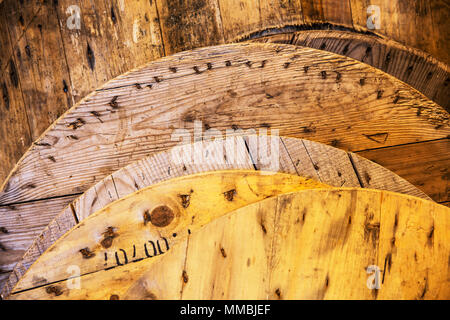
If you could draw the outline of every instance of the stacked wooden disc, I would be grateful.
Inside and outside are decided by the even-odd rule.
[[[311,0],[288,9],[260,0],[260,25],[231,13],[231,0],[220,0],[220,6],[209,1],[198,8],[198,17],[220,17],[220,21],[203,21],[201,33],[210,32],[209,40],[193,37],[188,45],[178,44],[183,18],[169,24],[168,15],[183,17],[185,8],[169,6],[164,0],[159,4],[135,4],[125,11],[123,1],[113,2],[110,10],[114,24],[122,27],[114,39],[126,40],[128,21],[134,20],[128,45],[114,48],[115,59],[106,64],[96,59],[101,41],[86,44],[87,62],[82,59],[72,67],[81,70],[86,66],[105,80],[83,86],[81,99],[48,127],[18,161],[5,180],[0,191],[0,253],[1,297],[5,299],[450,299],[448,261],[450,254],[450,219],[448,177],[450,162],[449,70],[447,57],[428,46],[417,46],[401,36],[366,31],[354,22],[332,18],[327,25],[306,17]],[[151,48],[157,34],[166,54],[136,55],[142,66],[117,61],[130,58],[128,49]],[[26,66],[7,65],[13,86]],[[3,97],[9,108],[19,103],[4,83]],[[58,12],[63,4],[42,4],[36,15],[45,10]],[[73,74],[70,85],[64,80],[65,92],[74,97],[74,81],[82,81]],[[20,12],[15,3],[4,1],[0,8]],[[253,9],[250,1],[241,1],[240,11]],[[343,6],[331,1],[321,1],[319,6]],[[164,24],[164,32],[153,33],[157,23]],[[151,27],[150,37],[140,29],[142,24]],[[269,13],[280,15],[275,26]],[[353,8],[363,8],[358,1],[351,1]],[[188,22],[190,37],[196,28]],[[56,92],[46,104],[60,98]],[[132,12],[145,18],[132,20]],[[24,48],[29,59],[34,53]]]

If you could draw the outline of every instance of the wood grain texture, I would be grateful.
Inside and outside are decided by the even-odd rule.
[[[331,22],[342,25],[348,26],[352,26],[352,14],[350,6],[350,1],[334,0],[322,0],[318,1],[312,0],[301,0],[302,9],[303,9],[305,23],[327,22]]]
[[[423,94],[443,107],[448,111],[450,110],[450,93],[447,80],[450,76],[450,70],[448,66],[421,51],[410,48],[393,41],[384,39],[374,36],[345,31],[326,30],[320,31],[313,31],[303,31],[267,36],[251,40],[257,42],[284,43],[309,47],[328,51],[347,56],[370,65],[387,73],[405,82]],[[418,112],[421,111],[419,106]]]
[[[367,8],[371,5],[377,5],[380,9],[380,29],[373,31],[387,38],[393,39],[408,46],[417,48],[429,53],[438,59],[446,63],[449,63],[448,40],[448,22],[445,16],[448,16],[449,5],[445,1],[409,0],[396,1],[386,0],[350,0],[353,20],[353,26],[360,28],[367,29],[367,20],[371,14],[367,14]]]
[[[154,60],[164,55],[161,33],[155,1],[96,1],[98,2],[62,0],[58,2],[58,14],[61,24],[61,36],[64,42],[66,64],[70,72],[71,88],[76,101],[78,101],[109,80],[150,60]],[[70,16],[66,11],[71,5],[77,5],[80,11],[80,29],[68,27],[67,22]]]
[[[20,80],[26,113],[29,122],[33,140],[37,140],[41,134],[52,123],[74,104],[74,100],[69,89],[70,77],[64,57],[64,45],[60,34],[58,17],[55,8],[50,5],[42,5],[29,24],[20,38],[12,38],[13,43],[17,40],[15,58],[17,65],[17,76]]]
[[[1,224],[0,239],[1,248],[0,255],[0,269],[3,271],[11,271],[15,265],[22,257],[25,252],[29,247],[33,240],[41,234],[43,229],[55,218],[55,212],[61,212],[69,202],[74,200],[77,196],[70,196],[68,197],[53,199],[31,203],[18,204],[4,207],[0,207]]]
[[[160,0],[155,0],[158,8],[159,18],[166,56],[174,53],[195,48],[220,44],[224,42],[224,37],[222,27],[221,15],[219,7],[218,0],[192,0],[182,1]]]
[[[60,220],[66,221],[67,213],[75,213],[77,221],[81,221],[116,200],[148,186],[177,177],[218,170],[243,169],[263,170],[269,168],[266,163],[266,155],[278,154],[277,165],[271,167],[272,171],[276,168],[281,172],[307,177],[332,186],[364,187],[394,191],[429,199],[426,195],[409,183],[386,169],[357,155],[332,147],[309,141],[283,137],[270,137],[269,141],[262,140],[256,144],[252,143],[255,137],[249,136],[245,137],[235,136],[227,139],[229,150],[234,150],[234,157],[224,149],[224,145],[219,141],[207,142],[198,142],[190,146],[186,146],[179,150],[175,149],[142,159],[119,170],[96,184],[65,208],[62,212],[54,211],[55,219],[48,225],[59,225],[58,229],[51,227],[46,229],[36,238],[20,260],[14,268],[13,275],[8,279],[1,295],[6,296],[15,285],[17,281],[26,271],[53,242],[70,230],[71,225],[59,223]],[[203,158],[204,162],[192,163],[183,157],[185,149],[196,153],[198,158]],[[217,161],[226,155],[227,161]]]
[[[0,68],[0,136],[1,145],[0,152],[0,181],[4,181],[4,179],[12,169],[17,161],[26,151],[31,144],[33,140],[31,133],[20,85],[21,85],[17,74],[17,66],[9,34],[4,32],[0,32],[1,63]],[[0,10],[0,30],[6,30],[7,23],[4,10]]]
[[[182,128],[192,133],[196,119],[224,134],[226,129],[240,128],[244,130],[264,128],[279,129],[279,135],[312,139],[354,151],[443,138],[449,134],[448,113],[440,107],[406,85],[367,65],[333,54],[312,49],[286,45],[262,44],[236,44],[185,52],[153,63],[118,78],[86,98],[52,126],[49,130],[29,151],[16,168],[0,196],[0,203],[5,203],[81,192],[108,174],[146,155],[169,148],[177,143],[170,138],[175,129]],[[422,106],[424,110],[418,115],[417,106]]]
[[[18,127],[27,128],[31,123],[32,137],[23,142],[26,148],[64,111],[89,93],[117,75],[163,55],[193,48],[230,42],[253,35],[260,36],[267,33],[280,33],[304,29],[342,29],[342,25],[346,25],[346,30],[368,32],[366,24],[368,0],[341,1],[329,0],[323,1],[300,0],[290,1],[280,0],[242,1],[194,0],[181,2],[160,0],[156,1],[125,1],[121,0],[93,2],[85,0],[69,1],[22,1],[6,0],[0,8],[3,15],[0,39],[11,39],[12,50],[1,50],[0,65],[3,71],[18,51],[25,61],[16,61],[19,82],[23,83],[18,93],[24,97],[27,108],[26,117],[18,118]],[[375,1],[382,9],[382,29],[374,30],[380,37],[392,39],[411,47],[416,47],[448,64],[448,3],[442,0],[420,1]],[[7,164],[0,169],[0,181],[3,181],[24,152],[24,146],[12,152],[9,147],[0,150]],[[17,126],[3,117],[0,122],[6,133],[4,141],[18,148]],[[69,9],[74,5],[80,9],[80,29],[70,29],[67,24],[73,15]],[[444,88],[443,95],[442,102],[448,95],[448,90]],[[448,76],[444,81],[448,85]]]
[[[177,234],[177,243],[159,254],[133,263],[123,261],[112,269],[81,275],[81,288],[72,290],[68,283],[66,274],[61,274],[66,278],[50,285],[15,293],[9,297],[15,299],[108,299],[113,295],[123,299],[346,299],[448,299],[450,294],[447,276],[448,255],[450,250],[448,241],[449,209],[429,201],[389,192],[359,189],[337,188],[325,190],[305,190],[270,198],[242,208],[213,220],[202,228],[191,233],[186,230]],[[379,266],[380,288],[371,291],[367,286],[369,274],[366,270],[369,265]],[[78,230],[90,228],[87,224]]]
[[[395,172],[422,190],[436,201],[441,202],[450,201],[450,186],[449,182],[450,178],[450,139],[444,139],[420,144],[420,146],[410,145],[398,146],[386,148],[383,153],[379,153],[374,150],[358,152],[358,154],[379,164],[391,168]],[[438,159],[434,156],[438,154],[443,155]]]
[[[75,265],[80,268],[82,274],[96,272],[114,267],[118,261],[140,260],[167,250],[181,237],[177,235],[188,230],[193,232],[216,218],[249,204],[283,193],[312,188],[326,188],[327,186],[319,182],[294,175],[246,170],[248,171],[232,170],[197,174],[169,180],[143,189],[114,202],[85,219],[78,225],[54,243],[48,250],[46,255],[40,257],[20,280],[13,291],[19,291],[61,280],[68,267]],[[133,248],[132,252],[129,251],[122,256],[124,248]],[[84,252],[79,252],[85,247],[93,259]],[[84,216],[84,212],[77,212],[77,216]],[[48,265],[54,266],[50,271]],[[146,237],[150,242],[143,241]]]

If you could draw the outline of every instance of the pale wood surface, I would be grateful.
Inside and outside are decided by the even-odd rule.
[[[75,265],[80,267],[83,274],[106,270],[114,266],[117,260],[140,260],[157,253],[160,248],[165,251],[164,246],[172,246],[177,239],[177,234],[187,230],[194,231],[218,217],[251,203],[284,193],[303,189],[328,187],[322,183],[295,175],[249,170],[231,170],[197,174],[168,180],[133,193],[107,206],[87,218],[82,211],[76,213],[81,222],[74,228],[55,242],[48,250],[48,254],[38,259],[16,285],[14,291],[21,291],[31,287],[52,283],[59,280],[68,267]],[[91,255],[95,255],[94,260],[79,251],[86,247]],[[133,252],[129,252],[122,257],[122,248],[134,248]],[[145,238],[155,240],[150,243],[146,243]],[[115,259],[115,254],[121,257]],[[49,269],[49,265],[55,266]]]
[[[448,299],[450,295],[447,273],[449,249],[449,209],[430,201],[384,191],[338,188],[305,190],[266,199],[215,219],[199,230],[190,232],[186,229],[177,233],[175,245],[161,250],[160,254],[134,262],[121,260],[108,270],[81,275],[80,289],[69,288],[68,274],[60,274],[64,278],[47,286],[33,288],[10,295],[11,299],[109,299],[113,296],[120,299],[367,299]],[[370,290],[367,286],[368,274],[365,268],[374,264],[380,268],[380,290]],[[87,223],[71,232],[80,232],[93,226]],[[70,235],[60,241],[71,247]],[[134,249],[129,246],[120,251],[132,253]],[[95,256],[85,261],[95,265]],[[47,251],[40,259],[44,259],[53,252]]]
[[[31,243],[31,237],[28,241],[30,247],[14,268],[13,273],[4,287],[2,294],[7,295],[17,281],[50,245],[70,229],[70,225],[58,223],[61,220],[66,221],[66,217],[70,217],[70,213],[74,213],[77,218],[72,217],[73,223],[80,221],[116,200],[143,188],[176,177],[214,170],[239,169],[253,169],[260,170],[268,167],[257,156],[266,153],[266,147],[259,151],[252,147],[251,140],[256,137],[249,136],[245,137],[236,136],[232,138],[235,146],[236,155],[234,159],[229,157],[227,162],[217,163],[217,157],[222,157],[223,148],[221,143],[210,142],[210,146],[204,143],[203,156],[206,162],[190,164],[180,159],[180,153],[164,152],[148,157],[124,167],[96,184],[74,201],[61,213],[57,210],[47,212],[56,216],[55,220]],[[267,146],[279,145],[278,171],[303,176],[337,187],[364,187],[394,191],[429,199],[426,195],[409,183],[386,169],[355,154],[315,142],[285,137],[271,137]],[[14,232],[7,234],[10,243],[14,243],[16,236]],[[200,142],[196,142],[190,149],[198,153]],[[26,214],[36,215],[33,211]],[[58,228],[50,227],[57,224]],[[267,144],[260,144],[263,148]],[[10,213],[4,211],[5,216]],[[17,256],[15,262],[21,257]]]
[[[224,134],[226,129],[239,128],[262,128],[279,129],[280,135],[312,139],[353,151],[446,138],[450,132],[448,112],[399,81],[373,68],[354,60],[318,50],[287,45],[261,44],[236,44],[185,52],[147,65],[117,78],[86,98],[52,126],[23,157],[4,186],[4,192],[0,196],[0,204],[82,192],[108,174],[146,155],[172,147],[177,143],[170,138],[175,129],[184,128],[193,133],[194,120],[203,120],[203,125],[220,130]],[[230,61],[232,66],[226,67],[226,61]],[[424,108],[418,113],[418,106]]]

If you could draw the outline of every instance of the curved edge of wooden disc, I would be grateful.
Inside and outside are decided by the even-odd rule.
[[[399,79],[437,103],[450,113],[450,96],[447,88],[450,75],[450,66],[438,60],[429,54],[417,49],[403,45],[395,41],[364,33],[360,33],[353,31],[329,30],[309,30],[307,31],[292,31],[288,33],[261,33],[250,35],[238,41],[246,39],[253,42],[289,44],[308,47],[335,53],[349,57],[372,66]]]
[[[111,253],[136,244],[138,250],[133,253],[133,260],[146,259],[139,245],[139,241],[145,236],[155,240],[164,238],[168,246],[178,241],[186,231],[193,232],[205,224],[227,213],[249,204],[282,194],[307,189],[331,188],[330,186],[308,178],[286,173],[249,170],[225,170],[202,172],[165,180],[131,193],[109,204],[85,218],[57,239],[28,269],[14,287],[12,292],[27,290],[33,285],[42,286],[43,283],[35,284],[36,278],[46,278],[45,284],[55,282],[57,275],[62,275],[69,265],[62,260],[71,259],[70,265],[78,265],[84,274],[110,269],[113,257],[105,263],[102,258],[106,252]],[[57,265],[48,276],[44,275],[49,265]],[[155,209],[156,215],[167,217],[159,221],[153,221]],[[89,255],[78,252],[78,248],[86,248]],[[93,263],[89,258],[95,255],[101,259]],[[65,241],[70,241],[70,248],[60,245]],[[89,229],[88,235],[79,231],[85,228]],[[157,208],[165,208],[163,213],[159,214]],[[102,239],[97,239],[97,233]],[[108,226],[102,226],[105,222]]]
[[[68,110],[49,127],[33,144],[20,159],[3,183],[0,188],[0,196],[8,192],[10,185],[10,180],[18,174],[20,175],[21,167],[32,154],[35,154],[34,146],[44,146],[49,145],[44,140],[57,125],[65,123],[63,120],[69,115],[75,113],[77,109],[100,92],[117,87],[121,83],[123,82],[122,86],[132,86],[136,84],[134,80],[130,83],[129,77],[139,74],[139,72],[147,68],[152,68],[161,72],[167,72],[168,62],[190,61],[193,57],[196,58],[199,54],[204,61],[205,56],[214,56],[218,51],[225,52],[251,46],[256,46],[259,48],[275,49],[281,45],[266,43],[236,43],[196,49],[177,53],[172,56],[166,57],[153,61],[131,70],[109,81],[95,91],[90,94]],[[437,107],[442,108],[427,98],[421,93],[402,81],[380,70],[373,68],[392,81],[401,83],[402,86],[406,86],[408,90],[414,91],[414,95],[426,100]],[[296,46],[283,44],[288,50],[295,50]],[[435,111],[433,117],[442,118],[440,112]],[[31,186],[23,181],[22,189],[28,187],[32,188],[34,185]],[[20,201],[24,200],[24,196],[20,196]],[[443,108],[441,112],[446,112]],[[309,50],[318,50],[312,48]],[[160,80],[154,80],[157,82]]]
[[[377,232],[378,236],[383,238],[385,245],[377,249],[380,253],[376,262],[379,266],[383,260],[391,254],[390,251],[394,249],[386,245],[387,244],[391,245],[391,227],[395,232],[396,228],[407,228],[403,225],[410,220],[409,215],[411,214],[415,215],[416,211],[409,212],[405,212],[405,208],[415,203],[427,208],[433,208],[432,220],[427,222],[431,227],[431,231],[426,228],[418,228],[422,234],[427,236],[421,237],[421,241],[429,242],[429,234],[433,234],[433,230],[438,236],[440,242],[446,237],[443,232],[449,221],[450,208],[444,206],[434,202],[408,195],[382,190],[354,188],[333,188],[329,189],[317,189],[296,191],[275,196],[249,205],[228,213],[201,228],[196,232],[192,233],[194,237],[199,234],[206,228],[213,225],[214,221],[223,221],[239,213],[246,212],[256,207],[263,207],[267,204],[273,201],[283,203],[282,200],[299,195],[314,193],[318,198],[323,199],[328,198],[330,194],[336,194],[341,195],[346,193],[351,195],[355,193],[359,195],[366,195],[368,199],[376,198],[380,200],[380,203],[370,210],[369,214],[375,212],[381,213],[380,207],[383,205],[390,209],[390,213],[389,217],[381,216],[362,219],[362,217],[352,217],[352,225],[358,224],[367,229],[367,224],[370,227],[368,232]],[[59,286],[58,293],[53,297],[51,292],[47,292],[43,298],[42,290],[46,290],[50,286],[54,287],[64,282],[65,280],[42,287],[21,293],[15,294],[9,298],[18,299],[35,299],[40,298],[48,299],[52,298],[57,299],[74,299],[87,298],[87,292],[93,288],[98,289],[98,280],[108,289],[113,288],[115,283],[118,287],[127,281],[138,279],[149,272],[149,266],[155,266],[160,265],[162,261],[170,260],[171,253],[168,255],[161,255],[151,259],[145,259],[134,263],[126,264],[114,270],[108,270],[101,273],[84,275],[84,282],[88,277],[88,286],[85,281],[83,287],[71,296],[68,289],[63,286]],[[88,298],[93,299],[106,299],[105,292],[100,292],[98,297],[95,293]],[[440,230],[435,230],[435,220],[442,222],[446,222],[443,227],[439,222]],[[400,242],[404,244],[408,239],[402,239],[403,235],[398,237],[396,243]],[[388,225],[384,232],[379,224],[381,221]],[[112,277],[111,272],[120,272],[124,277],[120,276]],[[175,244],[172,249],[182,247],[183,242]],[[376,299],[381,297],[370,293],[369,296]],[[408,270],[399,271],[403,274],[410,273],[408,268]],[[351,221],[347,217],[344,217],[343,222]],[[121,292],[127,294],[131,286],[128,289]],[[387,294],[387,299],[395,299],[395,297],[391,297]],[[331,229],[333,230],[337,227],[330,224]],[[287,224],[291,224],[292,219],[288,219]],[[395,286],[399,284],[395,282],[389,286]],[[173,297],[163,297],[163,299],[173,299]],[[186,248],[180,249],[186,254]],[[183,282],[181,275],[178,281]],[[417,251],[418,255],[422,256],[421,252]],[[378,229],[380,231],[375,231],[370,228]],[[428,270],[422,270],[427,274]],[[395,225],[398,220],[399,226]],[[397,266],[400,264],[395,260]],[[368,201],[371,205],[374,202]],[[292,217],[298,220],[299,217]],[[428,287],[425,280],[425,287]],[[273,229],[269,233],[273,234]],[[371,243],[370,239],[366,242]],[[229,255],[232,252],[227,251]],[[367,264],[362,267],[366,268]],[[366,283],[363,281],[362,286]],[[402,199],[406,201],[398,201]],[[369,238],[373,236],[369,234]],[[445,266],[447,262],[445,258]],[[101,279],[94,279],[98,277]],[[390,208],[392,206],[396,208]]]
[[[17,282],[44,251],[48,249],[53,243],[74,226],[88,216],[112,202],[129,194],[156,183],[180,176],[215,170],[232,169],[258,169],[258,163],[254,163],[253,159],[257,159],[254,149],[248,151],[244,137],[235,136],[238,156],[237,166],[219,166],[214,164],[194,165],[176,164],[172,159],[170,150],[140,160],[127,166],[108,176],[89,189],[60,213],[55,213],[55,218],[34,241],[21,260],[16,265],[1,292],[1,296],[7,296]],[[358,155],[320,143],[300,139],[274,136],[270,138],[278,141],[281,146],[280,153],[280,172],[301,175],[334,186],[347,186],[389,190],[421,197],[430,200],[430,198],[410,183],[385,168]]]

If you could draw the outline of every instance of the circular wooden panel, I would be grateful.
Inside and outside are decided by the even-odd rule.
[[[246,43],[205,48],[182,53],[162,59],[119,77],[90,95],[55,122],[24,156],[11,175],[0,194],[0,204],[37,199],[83,192],[96,181],[128,164],[154,152],[163,151],[177,144],[176,129],[186,129],[185,133],[194,136],[195,120],[201,121],[200,127],[218,130],[223,137],[227,130],[278,129],[280,135],[311,139],[354,151],[446,138],[450,134],[449,115],[445,110],[402,82],[372,67],[349,58],[318,50],[289,45]]]
[[[118,259],[115,266],[100,272],[81,274],[79,288],[74,288],[75,278],[67,280],[68,276],[47,286],[28,289],[12,295],[14,299],[99,299],[117,298],[149,299],[448,299],[450,295],[447,273],[449,251],[449,208],[421,199],[384,191],[338,188],[325,190],[306,190],[282,195],[261,201],[216,219],[192,235],[189,229],[178,230],[176,245],[138,261]],[[58,245],[73,246],[73,241],[69,233]],[[70,233],[75,233],[91,227],[87,222]],[[44,260],[54,252],[49,250],[40,258]],[[122,248],[122,252],[134,252],[134,247]],[[95,264],[95,257],[87,260]]]
[[[311,141],[284,137],[270,137],[267,143],[263,143],[261,150],[248,141],[256,138],[251,136],[241,137],[236,136],[231,139],[236,147],[235,161],[223,162],[217,161],[217,156],[223,149],[223,143],[210,142],[211,146],[203,142],[204,163],[189,163],[181,159],[179,155],[172,155],[172,150],[154,155],[131,164],[107,177],[88,190],[63,210],[50,206],[48,201],[29,204],[24,208],[15,206],[3,211],[3,217],[11,217],[7,226],[8,234],[0,235],[0,241],[11,246],[19,239],[21,243],[29,238],[26,252],[17,256],[13,271],[2,289],[1,296],[7,296],[17,282],[37,259],[46,250],[59,238],[82,220],[116,200],[143,188],[165,180],[185,175],[215,170],[234,169],[256,169],[261,170],[267,168],[258,155],[262,153],[272,154],[272,149],[278,150],[278,171],[307,177],[332,186],[359,187],[380,189],[394,191],[429,199],[425,194],[403,179],[388,170],[353,153]],[[53,211],[54,218],[40,234],[35,235],[36,221],[43,222],[42,211],[50,215]],[[15,218],[18,214],[26,218],[18,228]],[[198,153],[200,142],[190,146]],[[9,270],[5,264],[2,268]],[[33,223],[26,224],[30,219]],[[266,152],[265,147],[271,149]],[[17,232],[23,229],[28,231]],[[17,244],[15,248],[20,248]]]

